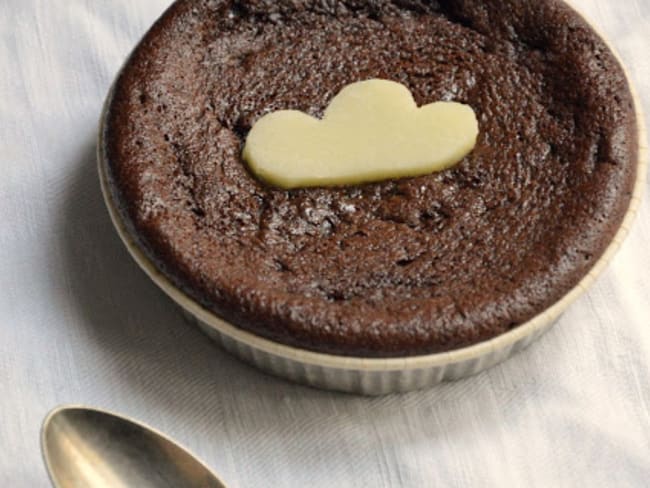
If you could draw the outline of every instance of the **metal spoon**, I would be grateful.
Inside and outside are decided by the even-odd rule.
[[[224,483],[202,463],[184,449],[163,434],[133,420],[100,410],[74,406],[58,407],[46,417],[42,429],[42,448],[46,465],[55,488],[164,488],[225,488]]]

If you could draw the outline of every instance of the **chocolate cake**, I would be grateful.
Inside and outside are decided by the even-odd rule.
[[[559,0],[419,0],[275,1],[181,0],[173,4],[141,42],[118,77],[109,100],[103,135],[112,196],[133,236],[152,261],[185,293],[233,325],[280,343],[333,354],[368,357],[410,356],[454,349],[494,338],[544,311],[578,283],[608,246],[628,207],[635,177],[638,145],[633,100],[623,71],[606,45],[580,16]],[[255,120],[274,110],[295,109],[320,117],[334,95],[348,83],[373,78],[395,80],[409,87],[419,105],[446,99],[471,105],[478,116],[480,131],[475,149],[454,168],[426,176],[354,186],[282,190],[257,181],[240,157],[246,136]]]

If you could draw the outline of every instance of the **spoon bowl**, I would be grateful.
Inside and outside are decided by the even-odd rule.
[[[206,466],[186,450],[161,433],[139,422],[106,411],[76,406],[58,407],[46,417],[42,430],[42,447],[45,463],[55,488],[125,488],[129,487],[148,488],[195,488],[225,488],[225,484]]]

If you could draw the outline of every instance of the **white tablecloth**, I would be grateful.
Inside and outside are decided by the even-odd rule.
[[[470,379],[411,394],[373,399],[316,391],[266,376],[228,356],[184,320],[179,312],[133,263],[113,230],[100,195],[95,166],[95,130],[102,102],[112,79],[130,49],[170,0],[0,0],[0,487],[29,488],[49,486],[39,450],[39,428],[44,415],[56,405],[69,402],[89,404],[119,411],[150,423],[181,441],[220,473],[234,487],[422,487],[443,486],[466,487],[650,487],[650,201],[646,198],[633,230],[619,254],[591,291],[566,313],[554,329],[532,347],[501,366]],[[577,5],[613,40],[630,70],[650,115],[650,0],[574,0]]]

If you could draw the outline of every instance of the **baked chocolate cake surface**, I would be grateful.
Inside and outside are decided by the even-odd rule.
[[[153,27],[131,57],[114,86],[104,125],[104,148],[112,194],[128,227],[150,258],[181,290],[232,324],[266,338],[307,349],[343,355],[389,357],[446,351],[492,338],[536,316],[575,286],[607,248],[628,207],[636,172],[638,142],[633,100],[623,71],[605,44],[580,17],[561,1],[469,0],[230,1],[182,0],[175,3]],[[348,83],[375,77],[405,83],[419,105],[445,99],[469,104],[477,113],[481,130],[475,150],[454,168],[428,176],[348,187],[281,190],[262,184],[249,173],[240,155],[247,132],[262,115],[278,109],[296,109],[320,117],[334,95]]]

